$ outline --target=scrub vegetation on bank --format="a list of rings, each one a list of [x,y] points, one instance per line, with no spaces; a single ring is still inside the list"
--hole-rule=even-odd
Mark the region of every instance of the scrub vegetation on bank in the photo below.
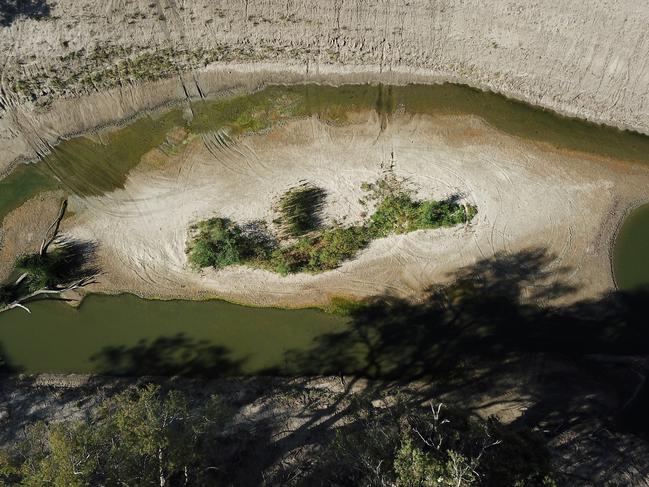
[[[250,480],[264,465],[258,451],[260,441],[268,451],[276,447],[275,442],[237,422],[231,406],[217,395],[198,401],[178,390],[166,390],[150,383],[139,389],[131,389],[104,400],[87,418],[50,423],[38,422],[26,428],[24,439],[0,451],[0,484],[16,485],[255,485]],[[474,419],[441,404],[418,407],[407,406],[399,397],[390,405],[376,406],[362,394],[350,403],[341,420],[317,437],[313,446],[280,468],[267,470],[264,477],[266,485],[320,486],[339,485],[414,487],[426,485],[443,487],[468,486],[556,486],[548,454],[540,435],[527,431],[514,432],[495,420]]]
[[[215,217],[199,222],[190,228],[191,237],[187,249],[189,262],[195,268],[211,267],[219,269],[232,265],[242,265],[269,270],[283,275],[306,272],[317,273],[337,268],[345,261],[352,259],[375,239],[422,230],[453,226],[470,222],[477,213],[476,206],[459,204],[454,197],[443,201],[432,200],[418,201],[399,179],[389,176],[371,184],[364,184],[363,189],[369,194],[364,204],[373,203],[376,209],[369,218],[359,224],[346,226],[336,223],[326,227],[322,225],[321,211],[326,195],[322,189],[305,183],[286,192],[280,199],[278,207],[279,216],[274,222],[281,228],[279,235],[271,234],[264,224],[240,225],[226,218]]]

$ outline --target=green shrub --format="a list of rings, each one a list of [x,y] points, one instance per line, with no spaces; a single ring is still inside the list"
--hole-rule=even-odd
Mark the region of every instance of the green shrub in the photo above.
[[[321,485],[357,485],[361,486],[390,485],[401,487],[446,487],[467,486],[504,487],[555,487],[549,453],[542,441],[527,441],[532,432],[511,430],[494,419],[486,421],[468,416],[460,411],[437,407],[423,409],[404,403],[397,396],[395,405],[388,407],[377,407],[366,401],[357,401],[350,406],[346,426],[340,428],[331,444],[316,461],[312,468]]]
[[[193,229],[199,231],[188,248],[189,261],[195,268],[212,267],[219,269],[231,265],[248,263],[252,261],[268,259],[270,252],[270,245],[262,235],[244,232],[238,225],[225,218],[212,218],[198,224]]]
[[[56,285],[57,281],[56,271],[53,268],[54,261],[48,255],[42,256],[39,254],[24,255],[19,257],[16,263],[16,267],[19,272],[28,274],[26,280],[30,292],[40,289]]]
[[[13,447],[0,450],[0,484],[34,486],[147,485],[224,485],[219,476],[224,468],[228,466],[226,448],[231,448],[216,434],[230,421],[231,413],[217,397],[211,397],[202,404],[190,404],[186,396],[178,391],[163,391],[159,386],[147,385],[144,389],[127,391],[104,401],[91,417],[76,421],[55,422],[51,424],[36,422],[24,430],[24,439],[15,443]]]
[[[386,197],[381,200],[370,220],[369,227],[373,234],[379,237],[384,237],[392,233],[401,234],[423,229],[430,229],[442,227],[448,227],[468,222],[476,215],[477,209],[470,205],[464,206],[451,201],[413,201],[408,193],[400,192]]]
[[[220,218],[213,218],[198,224],[198,235],[189,249],[189,260],[191,264],[198,268],[207,267],[223,268],[229,265],[239,264],[242,258],[240,249],[241,237],[241,231],[237,226],[226,219]]]
[[[275,249],[272,254],[268,268],[283,275],[294,273],[304,272],[307,269],[312,249],[312,240],[306,237],[302,237],[295,243],[288,246]]]
[[[371,240],[369,233],[365,226],[353,226],[349,227],[336,227],[325,230],[319,238],[315,239],[311,253],[308,267],[310,271],[315,272],[333,269],[337,267],[344,261],[353,258],[359,251],[367,246]]]
[[[219,269],[230,265],[239,264],[262,268],[284,275],[303,272],[317,273],[336,268],[345,261],[353,258],[374,239],[424,229],[452,226],[470,221],[478,211],[472,206],[464,206],[452,201],[414,201],[408,193],[398,188],[395,183],[382,181],[364,187],[371,190],[379,201],[375,211],[366,223],[346,227],[338,225],[322,229],[320,214],[325,195],[322,189],[305,184],[289,191],[282,196],[279,203],[280,218],[276,221],[289,235],[298,239],[276,247],[258,233],[247,233],[234,223],[224,218],[214,218],[201,222],[193,228],[197,233],[188,247],[189,261],[195,268],[212,267]]]
[[[400,193],[385,197],[378,205],[375,212],[370,218],[369,228],[378,237],[384,237],[392,233],[400,234],[409,232],[416,228],[420,216],[416,205],[406,193]]]

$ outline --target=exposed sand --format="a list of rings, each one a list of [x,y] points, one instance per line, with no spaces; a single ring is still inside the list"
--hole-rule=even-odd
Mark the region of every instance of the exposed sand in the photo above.
[[[548,254],[547,274],[527,288],[528,297],[535,298],[535,288],[559,283],[575,288],[572,293],[560,295],[561,301],[597,296],[613,288],[609,257],[612,236],[625,209],[649,198],[649,168],[558,150],[505,135],[472,116],[439,117],[395,115],[383,132],[375,112],[358,113],[352,124],[331,127],[315,118],[291,121],[268,132],[234,139],[211,136],[193,139],[181,153],[166,161],[154,152],[145,157],[146,162],[131,174],[124,190],[89,199],[71,198],[70,207],[75,216],[66,220],[62,229],[71,236],[98,241],[100,262],[105,272],[94,291],[111,292],[125,291],[152,297],[219,297],[254,305],[300,306],[326,303],[331,296],[363,297],[386,294],[415,299],[432,285],[448,282],[456,270],[499,253],[511,254],[532,249],[542,249]],[[480,211],[471,224],[448,229],[421,231],[376,241],[355,259],[326,274],[282,276],[269,272],[240,267],[197,273],[187,267],[185,250],[189,224],[217,214],[241,223],[261,219],[271,223],[274,217],[270,207],[280,194],[303,179],[327,189],[327,217],[351,220],[362,217],[361,183],[375,181],[392,164],[396,175],[407,178],[422,198],[442,198],[458,193]]]

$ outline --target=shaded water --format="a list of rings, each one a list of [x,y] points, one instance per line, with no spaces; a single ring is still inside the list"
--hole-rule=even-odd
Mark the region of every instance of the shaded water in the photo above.
[[[318,336],[343,331],[347,325],[347,319],[314,309],[290,310],[245,307],[220,301],[197,302],[185,301],[149,301],[130,295],[111,296],[94,295],[87,298],[77,310],[60,301],[46,300],[30,304],[31,315],[19,309],[0,314],[0,353],[9,369],[28,373],[51,372],[98,373],[136,375],[206,374],[212,376],[250,374],[269,372],[282,374],[320,372],[316,370],[294,370],[286,361],[285,353],[291,350],[305,350],[313,347]]]
[[[633,211],[626,219],[621,228],[616,241],[614,253],[614,270],[618,286],[622,289],[630,290],[649,285],[649,205],[644,205]]]
[[[270,87],[255,94],[193,103],[191,117],[184,116],[184,108],[173,108],[161,114],[144,116],[125,127],[64,141],[40,162],[18,168],[0,182],[0,219],[40,191],[61,188],[67,192],[85,196],[102,194],[124,186],[129,171],[152,149],[174,150],[168,136],[172,129],[181,127],[191,134],[202,134],[226,128],[232,133],[263,130],[273,124],[290,118],[316,115],[332,123],[345,123],[348,112],[360,109],[375,109],[386,123],[395,110],[415,114],[475,115],[506,133],[559,148],[641,163],[649,163],[649,137],[560,117],[499,96],[455,85],[394,87],[372,86],[346,86],[338,88],[318,86]],[[32,316],[18,309],[0,315],[0,356],[4,356],[10,367],[27,372],[92,372],[138,374],[191,373],[205,369],[210,375],[273,372],[302,374],[319,372],[304,362],[297,368],[288,365],[284,358],[287,350],[308,350],[320,336],[346,328],[346,320],[314,310],[283,310],[247,308],[221,302],[146,301],[130,296],[91,296],[77,311],[60,302],[44,301],[31,304]],[[622,232],[616,250],[616,270],[620,284],[625,287],[649,281],[649,267],[637,261],[648,262],[646,249],[649,210],[632,216]]]

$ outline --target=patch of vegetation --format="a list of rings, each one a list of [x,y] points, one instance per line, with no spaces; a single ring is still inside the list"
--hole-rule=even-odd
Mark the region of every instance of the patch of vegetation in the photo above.
[[[189,394],[149,384],[138,389],[133,388],[104,400],[88,416],[81,419],[32,424],[25,429],[23,438],[0,451],[0,484],[33,486],[138,485],[259,485],[262,477],[266,485],[438,487],[556,487],[549,455],[541,436],[529,431],[514,432],[494,419],[485,421],[439,405],[421,406],[398,392],[388,400],[372,402],[374,396],[361,394],[344,401],[343,409],[334,415],[339,420],[311,431],[307,445],[296,437],[289,461],[284,461],[268,429],[237,425],[233,410],[219,397]],[[307,394],[314,401],[307,410],[318,404],[318,393],[302,387],[295,390],[301,401]],[[260,468],[253,476],[246,470]],[[259,457],[261,451],[274,455]]]
[[[367,221],[361,224],[348,226],[335,225],[322,229],[320,213],[325,194],[322,189],[305,184],[289,191],[281,197],[279,205],[280,217],[276,220],[290,237],[296,237],[279,246],[271,236],[261,237],[247,234],[237,225],[229,220],[214,218],[199,223],[191,228],[194,234],[187,249],[190,263],[196,268],[213,267],[218,269],[231,265],[239,264],[271,270],[283,275],[304,272],[316,273],[334,269],[345,261],[353,258],[374,239],[420,230],[452,226],[470,221],[478,211],[474,206],[462,205],[453,200],[441,201],[415,201],[410,193],[394,182],[387,183],[383,180],[376,184],[365,187],[370,193],[370,200],[376,200],[376,210]]]
[[[315,273],[333,269],[337,267],[343,262],[352,258],[362,249],[366,247],[372,239],[364,226],[354,226],[346,227],[336,226],[324,230],[320,233],[312,237],[302,237],[296,243],[277,248],[271,255],[271,259],[266,268],[284,275],[292,273],[308,272]]]
[[[267,260],[270,254],[271,245],[262,232],[247,231],[227,218],[212,218],[194,225],[191,229],[196,235],[188,249],[189,261],[195,268],[212,267],[218,269],[232,265],[243,264]]]
[[[387,176],[375,183],[363,185],[363,189],[369,193],[368,200],[377,202],[375,211],[370,218],[368,225],[373,238],[385,237],[391,234],[402,234],[424,229],[431,229],[443,227],[449,227],[469,222],[478,213],[475,206],[458,204],[456,196],[442,201],[417,201],[413,199],[412,191],[407,189],[404,182],[391,175]]]
[[[329,485],[393,486],[406,487],[506,486],[551,487],[556,486],[548,454],[540,435],[527,431],[516,433],[508,430],[494,419],[487,422],[470,418],[457,411],[443,409],[441,404],[425,410],[415,407],[406,407],[398,403],[390,408],[379,408],[359,401],[352,407],[350,427],[339,429],[331,446],[316,462],[314,478],[326,478]]]
[[[356,300],[338,296],[335,296],[330,299],[327,305],[322,308],[326,313],[342,316],[350,316],[369,305],[366,301]]]
[[[42,254],[38,253],[22,255],[16,261],[15,268],[20,277],[15,281],[0,285],[0,308],[16,301],[40,290],[61,291],[75,283],[86,282],[98,273],[98,269],[90,264],[95,247],[93,243],[74,241],[57,241],[48,252]]]
[[[31,292],[41,289],[55,286],[60,280],[60,274],[64,271],[66,258],[59,252],[54,251],[50,254],[43,255],[37,254],[32,254],[20,256],[16,263],[16,270],[27,275],[24,281],[27,289]]]
[[[215,397],[200,408],[191,408],[185,396],[175,391],[165,393],[156,386],[150,385],[140,391],[123,393],[105,402],[90,420],[50,424],[38,423],[28,428],[25,440],[11,450],[2,452],[0,459],[0,482],[24,485],[212,485],[219,480],[224,447],[216,436],[228,416],[227,411]]]

